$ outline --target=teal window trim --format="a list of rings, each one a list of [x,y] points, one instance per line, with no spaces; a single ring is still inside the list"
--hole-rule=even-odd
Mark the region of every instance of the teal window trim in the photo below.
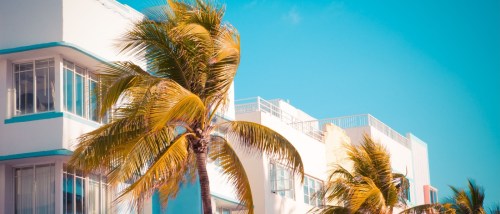
[[[40,120],[51,119],[56,118],[63,117],[63,113],[61,112],[42,112],[44,113],[39,113],[24,115],[16,116],[9,119],[4,120],[4,124],[9,124],[16,123],[33,121]]]
[[[0,55],[15,53],[28,51],[47,48],[56,47],[65,47],[73,49],[86,55],[96,60],[109,65],[108,61],[76,45],[69,43],[61,41],[62,42],[53,42],[37,44],[5,49],[1,49],[0,51]]]
[[[10,124],[17,123],[34,121],[41,120],[57,118],[61,118],[62,117],[73,120],[86,125],[96,128],[98,128],[101,124],[98,123],[93,121],[70,113],[64,112],[42,112],[44,113],[40,113],[25,115],[16,116],[12,118],[4,120],[4,124]]]
[[[52,150],[35,152],[25,153],[0,156],[0,161],[11,160],[17,159],[32,158],[37,157],[54,156],[59,155],[68,156],[72,155],[73,152],[69,150],[65,149],[58,149],[56,150]]]
[[[84,124],[90,126],[95,127],[93,128],[98,128],[101,124],[96,122],[89,119],[84,118],[75,114],[66,112],[63,112],[64,118],[70,119]]]

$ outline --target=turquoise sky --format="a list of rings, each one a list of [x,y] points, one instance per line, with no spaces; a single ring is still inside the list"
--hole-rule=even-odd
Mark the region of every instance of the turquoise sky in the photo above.
[[[500,202],[500,0],[467,1],[463,0],[377,1],[299,1],[259,0],[248,1],[226,0],[227,11],[225,19],[236,27],[241,35],[242,59],[236,80],[236,98],[261,96],[266,99],[278,98],[289,99],[292,104],[318,118],[324,118],[363,113],[370,113],[401,133],[411,132],[428,143],[432,184],[439,189],[439,198],[451,195],[447,184],[465,188],[467,178],[472,178],[486,189],[486,205]],[[144,5],[128,0],[121,1],[141,10]]]

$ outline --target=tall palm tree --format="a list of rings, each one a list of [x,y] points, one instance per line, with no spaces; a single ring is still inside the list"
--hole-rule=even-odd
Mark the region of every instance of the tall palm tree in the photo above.
[[[407,193],[409,186],[409,182],[405,175],[398,173],[394,173],[391,168],[390,155],[384,147],[365,135],[363,143],[359,145],[351,145],[347,146],[348,159],[352,162],[352,169],[351,171],[340,165],[336,166],[330,175],[325,186],[324,190],[319,193],[317,197],[324,197],[328,201],[341,204],[337,206],[326,205],[316,210],[317,212],[322,213],[391,213],[395,207],[406,208]]]
[[[476,185],[474,181],[468,178],[468,191],[461,189],[457,188],[453,186],[450,187],[453,193],[452,197],[446,200],[450,205],[454,209],[455,209],[457,214],[486,214],[485,210],[483,206],[484,198],[485,198],[484,189],[480,186]]]
[[[131,62],[116,62],[104,69],[100,76],[103,87],[96,95],[100,97],[99,116],[103,118],[114,105],[112,120],[99,128],[80,137],[79,142],[70,161],[70,165],[86,173],[105,172],[109,183],[115,185],[126,183],[127,187],[121,190],[117,200],[131,200],[133,205],[138,206],[155,192],[159,192],[162,203],[166,205],[168,199],[176,196],[181,183],[193,181],[197,177],[200,183],[203,212],[212,214],[209,183],[206,167],[207,158],[218,160],[229,182],[235,186],[237,197],[247,209],[249,213],[253,213],[253,202],[249,182],[243,166],[233,147],[235,144],[245,152],[257,154],[263,153],[280,160],[303,178],[303,165],[298,152],[283,136],[264,126],[252,122],[230,121],[215,123],[217,113],[224,110],[228,99],[228,94],[240,60],[240,44],[238,32],[231,25],[222,23],[224,8],[200,0],[190,3],[168,0],[168,6],[154,12],[154,17],[138,22],[123,40],[123,52],[144,59],[143,63],[147,63],[148,71]]]

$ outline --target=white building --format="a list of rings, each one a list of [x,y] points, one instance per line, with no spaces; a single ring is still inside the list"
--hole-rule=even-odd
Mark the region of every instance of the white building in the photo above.
[[[333,124],[340,127],[345,130],[347,134],[350,138],[352,143],[357,144],[362,142],[364,133],[385,146],[391,155],[391,163],[393,170],[406,175],[410,182],[409,206],[420,205],[420,204],[437,202],[437,190],[430,185],[430,177],[428,155],[427,144],[409,132],[404,136],[371,115],[367,114],[348,116],[330,119],[323,119],[318,121],[320,125],[329,124]],[[431,194],[433,198],[431,201]]]
[[[124,59],[117,54],[116,41],[131,25],[133,20],[139,20],[144,16],[131,8],[111,0],[43,0],[22,0],[18,1],[0,1],[0,213],[83,213],[104,213],[111,199],[100,176],[84,177],[78,173],[68,171],[64,168],[78,136],[94,129],[100,125],[93,113],[97,103],[91,89],[97,85],[94,71],[105,62]]]
[[[322,185],[327,176],[327,168],[333,164],[342,164],[346,156],[343,144],[361,144],[364,134],[368,135],[385,146],[391,154],[391,159],[393,170],[406,175],[410,182],[409,199],[408,203],[409,207],[420,204],[437,202],[437,190],[430,185],[429,165],[426,143],[409,133],[405,137],[369,114],[318,120],[280,99],[267,101],[258,97],[256,98],[237,101],[236,108],[236,119],[250,121],[262,124],[275,130],[284,136],[294,145],[301,155],[307,179],[302,185],[297,178],[293,178],[286,169],[281,167],[273,161],[265,157],[251,158],[246,157],[244,161],[247,172],[252,179],[251,184],[255,202],[256,213],[305,213],[319,203],[325,203],[321,201],[314,201],[309,198],[312,191]]]
[[[143,15],[129,7],[112,0],[21,0],[17,1],[0,1],[0,213],[107,213],[113,195],[105,190],[106,184],[99,175],[85,177],[76,172],[66,171],[65,166],[74,148],[77,137],[100,126],[93,112],[96,105],[92,90],[96,85],[95,71],[106,62],[127,59],[117,53],[116,42],[135,20],[141,19]],[[420,204],[437,198],[435,194],[427,194],[435,189],[430,186],[426,145],[413,135],[393,137],[394,133],[381,131],[376,119],[368,115],[363,116],[367,122],[349,126],[343,125],[346,119],[335,119],[331,121],[321,121],[281,100],[266,101],[258,98],[230,106],[222,119],[236,119],[256,122],[274,129],[290,140],[300,153],[304,164],[306,177],[303,185],[277,160],[272,160],[265,156],[251,156],[240,154],[250,180],[255,206],[255,213],[303,213],[324,202],[311,197],[312,193],[323,185],[329,163],[338,163],[343,160],[342,143],[358,142],[362,133],[366,132],[384,142],[396,154],[402,154],[394,164],[395,171],[407,172],[414,185],[412,203]],[[184,187],[176,199],[171,201],[166,209],[160,208],[157,195],[144,205],[143,213],[195,213],[201,211],[200,188],[196,183]],[[236,213],[242,209],[230,186],[222,177],[216,164],[209,164],[208,169],[215,213]]]

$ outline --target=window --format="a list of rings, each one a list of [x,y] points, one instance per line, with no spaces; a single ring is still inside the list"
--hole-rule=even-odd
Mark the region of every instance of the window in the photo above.
[[[42,60],[36,60],[28,62],[13,64],[14,69],[13,76],[14,86],[16,91],[15,96],[16,115],[30,114],[39,112],[54,111],[54,59],[44,59]]]
[[[410,189],[411,185],[411,183],[406,190],[406,193],[407,201],[410,202],[412,201],[411,194],[411,187]]]
[[[216,213],[223,214],[231,214],[231,213],[230,209],[224,208],[220,208],[219,212]]]
[[[45,214],[55,213],[55,170],[53,164],[48,164],[46,165],[38,165],[20,168],[15,169],[15,213],[32,214],[30,213]]]
[[[92,175],[88,177],[84,177],[79,173],[74,173],[64,170],[63,177],[63,214],[84,213],[94,214],[103,213],[109,213],[110,196],[111,197],[108,191],[108,187],[102,176],[98,176]]]
[[[315,206],[319,206],[323,204],[323,199],[319,197],[316,196],[315,193],[322,189],[323,184],[321,183],[323,182],[313,178],[306,176],[304,178],[304,187],[303,185],[304,191],[304,203],[309,204]]]
[[[271,190],[273,193],[278,194],[282,196],[294,199],[294,181],[292,172],[287,168],[283,166],[276,163],[271,163],[270,166],[270,172]]]
[[[73,113],[82,117],[87,118],[94,121],[98,121],[97,116],[97,103],[98,105],[97,97],[95,93],[98,86],[98,80],[96,76],[85,68],[68,61],[64,59],[64,109],[69,112]]]
[[[430,203],[433,204],[438,202],[437,197],[437,191],[436,191],[432,189],[430,191]]]

